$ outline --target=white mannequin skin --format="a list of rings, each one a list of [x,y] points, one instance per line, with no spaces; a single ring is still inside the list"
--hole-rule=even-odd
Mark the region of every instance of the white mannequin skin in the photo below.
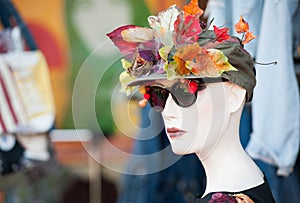
[[[207,183],[205,192],[203,198],[207,193],[224,191],[231,192],[239,192],[259,185],[264,183],[263,173],[260,170],[246,153],[240,144],[239,131],[240,119],[244,104],[246,91],[241,87],[230,82],[221,82],[217,83],[211,83],[207,84],[207,88],[198,92],[197,100],[192,106],[185,108],[178,106],[174,101],[170,95],[169,96],[162,114],[168,138],[171,144],[173,152],[177,154],[185,154],[196,153],[204,168],[206,173]],[[170,86],[174,82],[165,80],[161,80],[159,85]],[[172,129],[176,131],[172,133]]]

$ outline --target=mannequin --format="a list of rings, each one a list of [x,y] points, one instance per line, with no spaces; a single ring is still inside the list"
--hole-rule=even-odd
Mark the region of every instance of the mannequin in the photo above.
[[[244,104],[251,101],[256,83],[255,71],[253,57],[244,49],[244,45],[256,38],[249,29],[249,25],[241,16],[239,22],[235,26],[236,32],[243,35],[242,39],[229,35],[229,29],[225,27],[211,27],[211,22],[206,25],[198,19],[204,13],[198,5],[198,0],[191,0],[191,2],[182,9],[174,5],[154,16],[149,16],[148,21],[151,28],[144,28],[130,25],[119,27],[107,35],[126,57],[121,60],[124,71],[120,74],[121,90],[129,95],[135,87],[139,87],[139,91],[145,98],[139,103],[142,108],[148,100],[153,108],[162,113],[167,135],[175,154],[185,154],[196,153],[206,172],[207,180],[206,191],[201,195],[200,202],[204,202],[265,203],[274,203],[272,195],[262,173],[242,148],[239,138],[239,127],[241,114]]]
[[[183,154],[196,153],[199,159],[205,168],[207,179],[207,184],[204,196],[209,193],[213,192],[222,191],[235,192],[248,189],[259,185],[264,182],[263,174],[260,170],[249,157],[241,146],[239,138],[239,126],[240,118],[245,101],[245,97],[246,91],[242,88],[230,82],[225,82],[221,83],[210,83],[205,90],[199,91],[196,103],[190,107],[186,108],[179,107],[174,101],[172,97],[168,97],[165,107],[162,113],[168,137],[172,146],[174,153]],[[175,135],[174,129],[179,129],[185,132]],[[222,118],[215,119],[213,116],[221,116]],[[214,113],[214,110],[219,111]]]

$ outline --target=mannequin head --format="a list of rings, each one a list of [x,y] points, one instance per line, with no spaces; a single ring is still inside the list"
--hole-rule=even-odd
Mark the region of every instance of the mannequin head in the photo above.
[[[163,109],[161,109],[166,131],[174,153],[179,154],[199,153],[204,157],[213,150],[220,138],[224,133],[229,131],[233,132],[235,129],[227,129],[233,126],[239,125],[239,121],[242,108],[245,101],[245,97],[246,91],[242,88],[230,82],[225,82],[205,83],[201,84],[201,88],[196,92],[197,96],[193,104],[187,107],[182,107],[175,102],[176,98],[182,96],[176,92],[178,88],[170,88],[177,85],[178,80],[168,81],[170,80],[160,80],[150,86],[152,87],[159,86],[170,90],[169,96],[167,98]],[[235,125],[231,125],[232,121]],[[161,108],[156,106],[156,109]]]
[[[166,127],[174,152],[181,154],[203,151],[207,149],[212,149],[214,144],[217,143],[223,133],[228,127],[233,115],[239,107],[243,106],[243,101],[251,101],[254,87],[256,83],[253,57],[244,49],[244,45],[256,37],[250,33],[248,23],[241,17],[239,22],[235,26],[237,33],[248,33],[244,39],[240,39],[234,36],[229,36],[229,28],[219,28],[214,25],[212,31],[209,27],[204,28],[198,17],[202,13],[200,7],[197,15],[189,13],[186,6],[183,10],[174,5],[154,16],[149,16],[148,20],[151,28],[142,28],[130,25],[121,27],[108,34],[110,38],[126,57],[122,61],[123,71],[120,76],[121,90],[129,94],[137,85],[144,96],[144,100],[140,103],[142,107],[149,100],[156,100],[158,106],[165,107],[163,114]],[[208,87],[196,93],[194,98],[186,96],[184,90],[177,95],[186,97],[181,102],[183,108],[178,108],[180,103],[176,98],[176,92],[172,85],[182,80],[203,80]],[[147,86],[152,86],[157,84],[160,88],[147,90]],[[188,7],[196,6],[192,0]],[[176,134],[186,134],[183,136],[172,136]],[[237,100],[236,92],[239,92]],[[160,94],[161,98],[154,94]],[[169,92],[172,96],[168,97]],[[233,107],[235,103],[239,104]],[[159,102],[163,102],[163,106]]]

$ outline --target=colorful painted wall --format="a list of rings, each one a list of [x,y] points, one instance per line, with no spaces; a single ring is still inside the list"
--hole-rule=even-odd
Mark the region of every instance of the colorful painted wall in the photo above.
[[[57,128],[73,128],[72,111],[72,89],[75,78],[82,65],[89,55],[102,43],[108,40],[105,34],[122,25],[129,24],[135,24],[141,26],[148,26],[146,19],[151,14],[155,14],[173,4],[180,6],[184,5],[188,1],[182,0],[167,0],[161,1],[143,0],[73,0],[51,0],[46,1],[30,0],[15,0],[13,1],[31,30],[40,48],[44,53],[49,64],[57,112],[56,124]],[[104,94],[97,94],[95,100],[97,118],[105,134],[114,134],[115,128],[110,108],[106,108],[110,101],[110,95],[104,92]],[[111,81],[112,75],[115,79],[115,73],[108,73],[107,78],[104,78],[101,87],[109,90],[110,83],[116,83],[118,79]],[[100,61],[107,60],[96,55],[94,61],[95,66],[99,66]]]
[[[69,44],[67,36],[67,28],[65,25],[65,20],[64,1],[58,0],[45,1],[31,0],[14,0],[13,2],[31,31],[39,47],[43,52],[46,57],[49,66],[55,98],[57,127],[62,127],[62,123],[66,114],[65,110],[69,104],[70,100],[70,87],[69,83],[70,79],[69,75],[71,71],[70,66]]]

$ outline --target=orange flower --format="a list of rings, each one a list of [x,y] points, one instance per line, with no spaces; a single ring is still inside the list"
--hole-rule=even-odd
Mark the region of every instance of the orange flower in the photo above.
[[[191,0],[191,2],[189,4],[184,6],[184,9],[185,17],[189,15],[195,16],[196,15],[202,16],[201,15],[203,14],[203,10],[199,7],[198,2],[198,0]]]
[[[256,38],[255,34],[254,36],[252,32],[248,31],[245,35],[245,39],[243,40],[242,44],[246,44],[250,42],[252,40]]]
[[[183,59],[175,55],[174,57],[173,57],[177,64],[176,72],[180,75],[182,76],[187,75],[191,74],[190,73],[190,70],[186,68],[186,61]]]
[[[240,33],[244,33],[248,31],[249,29],[249,24],[244,20],[242,16],[240,16],[240,19],[238,23],[236,24],[235,25],[236,32],[240,34]]]

